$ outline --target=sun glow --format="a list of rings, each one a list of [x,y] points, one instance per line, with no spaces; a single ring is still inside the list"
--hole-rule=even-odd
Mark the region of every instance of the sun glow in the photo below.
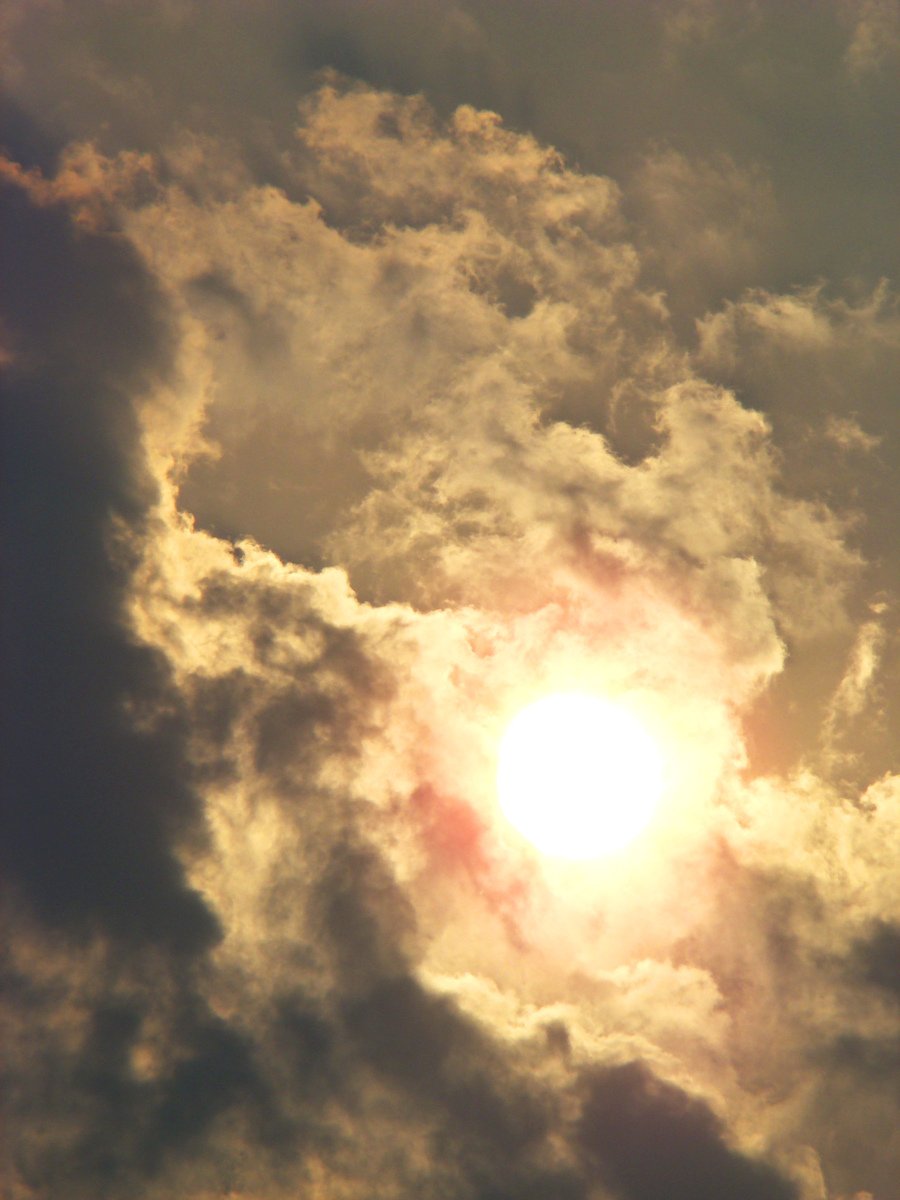
[[[664,783],[663,756],[654,738],[630,710],[598,696],[585,693],[558,693],[541,698],[515,715],[501,739],[498,756],[497,785],[500,807],[511,824],[540,851],[549,856],[583,860],[615,853],[636,838],[649,824],[662,797]]]

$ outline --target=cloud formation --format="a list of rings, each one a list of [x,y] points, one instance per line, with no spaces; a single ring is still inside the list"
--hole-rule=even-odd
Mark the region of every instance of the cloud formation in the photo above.
[[[12,1197],[502,1196],[618,1200],[895,1200],[898,1169],[898,872],[896,549],[888,516],[896,442],[897,304],[888,261],[874,280],[850,237],[815,269],[856,263],[857,278],[814,279],[815,235],[798,231],[799,192],[818,178],[786,167],[796,132],[752,133],[788,37],[804,102],[824,120],[823,76],[880,104],[889,5],[822,6],[817,59],[780,8],[696,4],[579,10],[549,38],[567,67],[537,66],[536,34],[521,12],[474,4],[437,8],[400,5],[200,10],[192,6],[14,6],[6,35],[13,106],[0,177],[12,232],[5,284],[8,738],[6,825],[9,1186]],[[615,860],[577,865],[543,859],[505,824],[494,795],[495,746],[508,718],[534,697],[572,688],[626,697],[662,744],[669,762],[667,799],[648,834]],[[652,75],[656,88],[630,119],[635,152],[570,101],[577,79],[626,106]],[[742,65],[716,119],[700,115],[715,55]],[[38,44],[61,48],[59,75],[34,69]],[[579,38],[598,48],[600,67],[584,65]]]

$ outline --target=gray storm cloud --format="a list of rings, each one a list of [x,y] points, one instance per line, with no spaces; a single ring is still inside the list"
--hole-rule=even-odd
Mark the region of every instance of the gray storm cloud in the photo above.
[[[227,72],[247,97],[287,13],[270,5],[248,51],[219,28],[198,78],[177,76],[171,98],[140,114],[148,79],[132,54],[139,34],[180,49],[203,27],[192,8],[52,10],[11,24],[12,87],[23,114],[67,135],[54,164],[9,148],[1,172],[16,230],[8,324],[14,599],[10,659],[21,703],[10,705],[14,760],[8,865],[7,1074],[11,1196],[600,1197],[611,1200],[896,1200],[900,894],[893,560],[882,521],[897,430],[882,398],[896,377],[897,303],[890,281],[786,286],[778,277],[797,179],[724,151],[647,141],[630,161],[609,141],[619,180],[563,156],[548,141],[456,94],[424,51],[418,13],[391,60],[382,42],[406,8],[379,15],[351,7],[358,29],[306,9],[304,72],[328,64],[289,112],[275,77],[257,98],[258,122],[211,101],[204,80]],[[655,834],[603,869],[544,861],[505,825],[494,796],[495,747],[507,719],[530,698],[573,687],[631,696],[672,755],[670,797]],[[709,50],[773,62],[780,18],[762,7],[738,30],[732,6],[684,4],[603,18],[638,81],[653,64],[683,103],[680,64]],[[846,6],[823,23],[824,58],[849,88],[882,87],[890,6]],[[433,35],[502,100],[512,85],[495,57],[507,13],[452,6]],[[53,81],[27,71],[41,28],[48,39],[81,38],[60,73],[78,84],[68,116]],[[391,76],[405,56],[436,79],[433,103]],[[35,545],[61,585],[44,593]],[[547,124],[566,89],[558,80],[540,120]]]

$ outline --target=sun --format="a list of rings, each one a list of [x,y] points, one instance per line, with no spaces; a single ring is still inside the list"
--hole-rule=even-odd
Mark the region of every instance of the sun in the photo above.
[[[591,693],[569,692],[547,695],[521,710],[509,723],[501,740],[498,754],[497,787],[500,807],[511,824],[542,853],[549,856],[578,860],[597,858],[617,852],[634,840],[650,823],[662,797],[664,784],[664,761],[659,745],[635,714],[623,706]]]

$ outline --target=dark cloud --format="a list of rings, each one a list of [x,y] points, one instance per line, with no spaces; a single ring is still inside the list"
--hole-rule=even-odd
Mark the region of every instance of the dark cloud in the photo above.
[[[248,1093],[252,1095],[256,1079],[248,1041],[219,1020],[208,1019],[192,1031],[189,1054],[177,1066],[163,1088],[149,1127],[143,1152],[152,1170],[162,1153],[179,1149],[197,1141],[215,1118]]]
[[[96,922],[129,940],[165,942],[192,951],[210,943],[218,933],[215,920],[185,881],[171,849],[174,837],[197,828],[198,809],[185,758],[185,721],[162,658],[127,632],[123,600],[133,560],[129,542],[139,536],[154,488],[142,464],[132,396],[166,363],[167,333],[162,307],[151,282],[125,246],[111,238],[73,231],[67,215],[55,209],[35,210],[15,187],[5,188],[4,298],[16,363],[8,374],[3,420],[5,565],[4,658],[4,715],[7,740],[3,853],[9,870],[50,920],[76,926]]]
[[[858,943],[856,965],[868,982],[892,995],[900,1002],[900,925],[884,921],[878,921],[870,934]]]
[[[725,1195],[735,1200],[797,1200],[797,1189],[768,1166],[739,1155],[725,1143],[723,1127],[705,1103],[656,1078],[639,1062],[589,1074],[584,1082],[585,1098],[579,1129],[579,1143],[600,1174],[624,1199],[636,1200],[714,1200]]]
[[[76,1090],[82,1093],[81,1101],[92,1113],[90,1128],[74,1151],[85,1174],[97,1180],[112,1180],[130,1172],[154,1174],[160,1171],[164,1158],[197,1143],[214,1118],[253,1092],[256,1079],[247,1043],[222,1022],[208,1017],[179,1032],[183,1056],[165,1080],[151,1085],[134,1082],[127,1057],[140,1028],[141,1016],[134,1007],[106,1005],[92,1013],[91,1025],[73,1080]]]
[[[2,126],[0,126],[0,147],[9,158],[27,169],[39,168],[50,175],[55,169],[62,144],[59,138],[55,138],[37,122],[5,89],[0,92],[3,106]]]
[[[572,1167],[542,1165],[538,1152],[558,1117],[554,1100],[515,1075],[499,1051],[472,1022],[459,1015],[450,1001],[428,994],[415,979],[401,975],[383,982],[344,1008],[343,1018],[351,1037],[366,1061],[411,1099],[415,1110],[437,1126],[433,1135],[437,1165],[443,1159],[463,1176],[463,1195],[482,1197],[554,1195],[565,1199],[585,1196],[588,1182]]]
[[[412,907],[383,861],[371,851],[351,844],[337,849],[326,868],[318,890],[321,926],[327,935],[344,990],[349,995],[403,975],[407,969],[411,948],[417,932]]]
[[[180,1160],[189,1159],[201,1148],[215,1122],[231,1111],[245,1113],[261,1146],[273,1152],[294,1140],[293,1128],[280,1115],[253,1060],[253,1048],[249,1040],[197,1004],[185,993],[169,1035],[174,1056],[150,1077],[136,1077],[133,1058],[152,1016],[151,1005],[144,997],[99,999],[90,1012],[80,1044],[71,1054],[57,1053],[55,1060],[39,1063],[27,1085],[30,1101],[65,1130],[67,1135],[34,1153],[31,1123],[19,1117],[9,1129],[18,1142],[18,1162],[24,1182],[41,1195],[90,1195],[111,1190],[115,1194],[141,1188]],[[42,1020],[46,997],[32,996],[29,1020]]]

